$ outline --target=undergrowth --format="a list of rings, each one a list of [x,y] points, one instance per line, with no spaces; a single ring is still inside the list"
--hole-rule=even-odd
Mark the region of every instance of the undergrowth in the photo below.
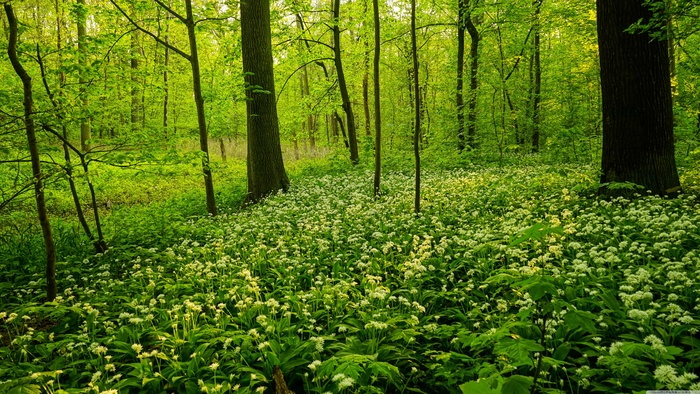
[[[692,193],[671,201],[645,195],[633,200],[599,200],[595,195],[596,179],[591,168],[557,165],[482,167],[466,165],[467,169],[429,170],[424,174],[423,213],[412,214],[412,180],[410,172],[385,172],[382,197],[372,197],[371,172],[362,168],[323,176],[312,169],[299,170],[290,193],[270,197],[259,205],[241,210],[234,204],[215,217],[192,214],[189,197],[125,210],[123,218],[112,215],[114,244],[106,254],[66,258],[58,266],[59,299],[52,303],[41,303],[45,284],[41,271],[12,267],[4,275],[0,313],[0,392],[26,392],[272,392],[272,369],[279,365],[289,387],[297,393],[356,392],[532,393],[637,392],[654,389],[699,389],[700,352],[699,291],[700,206]]]

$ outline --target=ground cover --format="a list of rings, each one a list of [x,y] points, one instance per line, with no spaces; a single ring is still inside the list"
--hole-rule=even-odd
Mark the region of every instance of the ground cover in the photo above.
[[[428,171],[424,177],[424,212],[417,216],[412,213],[412,173],[386,173],[381,198],[372,198],[371,172],[363,170],[297,179],[291,191],[244,210],[230,209],[217,217],[185,216],[162,214],[176,231],[160,236],[157,245],[144,242],[155,226],[146,220],[133,222],[133,234],[140,234],[141,242],[119,244],[105,254],[60,262],[57,270],[61,295],[54,303],[40,304],[44,284],[39,270],[31,280],[15,284],[0,304],[0,391],[33,392],[272,392],[273,366],[279,366],[288,384],[296,393],[377,392],[531,393],[636,392],[652,389],[699,389],[700,353],[699,321],[700,205],[692,192],[672,201],[650,197],[605,201],[594,198],[595,182],[591,167],[525,165]]]

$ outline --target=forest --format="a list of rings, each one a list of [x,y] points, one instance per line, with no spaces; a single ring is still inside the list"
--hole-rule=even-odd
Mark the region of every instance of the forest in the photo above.
[[[700,0],[0,0],[0,341],[0,393],[297,393],[458,393],[465,394],[644,393],[663,389],[700,394]]]

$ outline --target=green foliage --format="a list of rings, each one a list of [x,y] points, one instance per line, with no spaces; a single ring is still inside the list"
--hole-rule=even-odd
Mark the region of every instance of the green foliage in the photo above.
[[[181,188],[167,189],[176,197],[116,211],[107,221],[114,247],[103,255],[64,257],[58,267],[59,298],[54,303],[40,304],[44,283],[39,260],[5,266],[0,311],[0,379],[4,391],[39,390],[147,392],[254,392],[271,388],[273,366],[279,366],[289,386],[296,392],[456,392],[468,393],[589,392],[641,391],[649,388],[690,389],[697,387],[699,322],[693,317],[697,296],[700,238],[695,195],[684,195],[673,201],[649,196],[635,200],[586,198],[576,192],[593,186],[590,168],[558,166],[496,167],[425,171],[423,215],[412,215],[411,175],[386,169],[384,194],[375,200],[368,182],[372,171],[360,169],[321,175],[337,165],[332,157],[319,169],[298,164],[292,173],[292,190],[244,210],[224,208],[218,217],[205,217],[203,203]],[[243,189],[223,190],[221,196],[240,194]]]

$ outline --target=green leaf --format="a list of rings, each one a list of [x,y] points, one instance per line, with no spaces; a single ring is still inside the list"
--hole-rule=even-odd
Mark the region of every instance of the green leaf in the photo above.
[[[593,334],[597,332],[596,327],[593,319],[596,316],[591,313],[586,311],[573,310],[569,310],[564,316],[564,321],[566,325],[569,329],[573,331],[580,328],[587,332]]]
[[[569,353],[571,349],[571,345],[567,343],[563,343],[562,345],[558,346],[552,355],[553,359],[561,361],[565,360]]]
[[[506,379],[503,385],[501,393],[504,394],[528,394],[530,387],[533,383],[533,378],[520,375],[514,375]]]
[[[534,365],[531,355],[532,352],[539,352],[545,350],[542,346],[533,340],[527,339],[514,339],[506,337],[499,341],[494,347],[494,353],[504,355],[513,360],[513,366],[528,365]]]
[[[510,243],[509,246],[516,246],[526,241],[531,240],[539,240],[550,234],[556,233],[557,234],[563,234],[563,228],[559,226],[552,227],[541,223],[535,223],[535,224],[521,231],[521,235]]]
[[[544,280],[539,279],[533,283],[524,287],[523,290],[528,292],[533,300],[536,301],[542,298],[545,294],[556,295],[557,293],[557,288],[552,284]]]
[[[16,386],[11,389],[6,393],[10,394],[41,394],[41,390],[40,386],[33,384],[23,384],[25,385]]]
[[[463,394],[500,394],[499,390],[490,387],[490,382],[486,381],[487,380],[483,380],[478,382],[476,381],[471,381],[463,384],[459,386]]]

